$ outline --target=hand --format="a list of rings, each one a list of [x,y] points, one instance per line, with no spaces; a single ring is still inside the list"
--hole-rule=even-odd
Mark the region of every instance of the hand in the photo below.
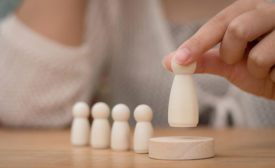
[[[164,61],[164,65],[168,70],[172,71],[171,66],[171,60],[173,56],[182,65],[187,65],[197,60],[197,68],[195,73],[208,73],[223,76],[238,87],[246,91],[256,95],[275,100],[275,26],[275,4],[273,4],[263,0],[239,0],[234,3],[220,12],[203,26],[189,39],[181,45],[178,49],[167,56]],[[211,49],[220,42],[221,44],[219,48]]]

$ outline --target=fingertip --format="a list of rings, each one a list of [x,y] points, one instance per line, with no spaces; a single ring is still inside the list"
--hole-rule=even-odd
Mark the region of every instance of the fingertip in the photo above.
[[[175,51],[173,52],[168,55],[165,63],[169,71],[173,72],[172,66],[171,61],[172,63],[172,59],[175,55]]]
[[[224,63],[228,65],[232,65],[237,63],[241,61],[242,60],[242,56],[235,57],[235,56],[233,57],[232,55],[239,55],[236,53],[232,54],[232,52],[230,52],[224,51],[224,49],[223,45],[221,45],[220,56],[221,59]]]
[[[247,69],[248,71],[254,78],[259,79],[263,79],[267,77],[269,72],[270,68],[267,66],[260,65],[257,61],[257,58],[253,58],[252,56],[249,56],[247,60]]]
[[[170,71],[167,65],[166,64],[166,59],[168,58],[165,58],[167,57],[163,58],[162,62],[162,66],[166,69]]]
[[[195,73],[202,73],[217,74],[221,75],[223,73],[222,70],[222,64],[223,64],[221,60],[220,59],[219,53],[219,49],[215,49],[217,48],[213,49],[212,49],[201,55],[197,61],[196,60],[197,64]]]
[[[172,68],[171,67],[171,61],[173,57],[175,54],[175,52],[173,52],[171,53],[163,59],[162,63],[163,67],[171,72],[173,72]]]

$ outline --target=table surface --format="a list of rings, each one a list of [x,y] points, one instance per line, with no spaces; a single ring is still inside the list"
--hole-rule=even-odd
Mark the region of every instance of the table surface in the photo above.
[[[263,129],[222,129],[200,128],[185,129],[183,128],[155,128],[155,136],[169,136],[176,135],[205,136],[214,137],[215,141],[215,149],[216,155],[214,158],[199,160],[177,161],[156,160],[148,158],[148,154],[135,154],[132,150],[124,152],[114,152],[109,149],[103,150],[97,150],[93,149],[89,146],[81,147],[75,147],[70,145],[70,130],[26,130],[0,129],[0,130],[0,167],[26,167],[30,168],[37,167],[42,168],[46,167],[57,168],[67,167],[65,168],[76,167],[78,168],[87,167],[91,168],[96,167],[118,167],[122,168],[127,167],[143,168],[148,167],[166,168],[179,167],[190,167],[195,168],[204,167],[231,167],[247,167],[251,168],[256,167],[275,167],[275,128]]]

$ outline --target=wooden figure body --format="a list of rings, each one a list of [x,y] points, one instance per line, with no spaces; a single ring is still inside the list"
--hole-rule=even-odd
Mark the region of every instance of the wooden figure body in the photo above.
[[[104,148],[108,148],[110,145],[110,138],[111,130],[110,125],[108,119],[110,113],[110,109],[107,104],[102,102],[98,102],[92,107],[91,112],[94,119],[94,120],[91,127],[91,134],[90,143],[93,148],[104,149]]]
[[[169,103],[168,114],[168,122],[171,127],[196,127],[198,123],[199,114],[198,111],[198,104],[197,95],[193,79],[191,74],[194,73],[194,72],[196,68],[196,64],[194,63],[188,66],[182,66],[177,63],[174,57],[172,60],[172,68],[175,75],[171,90]]]
[[[90,125],[88,120],[89,112],[89,107],[86,103],[82,102],[79,102],[75,104],[73,108],[73,115],[74,117],[71,129],[71,141],[72,145],[82,146],[83,145],[88,145],[89,139]]]
[[[134,136],[134,144],[133,142],[134,147],[134,151],[137,153],[148,153],[148,147],[149,139],[152,138],[154,133],[152,123],[151,125],[152,116],[153,118],[152,110],[149,106],[145,105],[141,105],[137,106],[134,112],[134,116],[137,123],[135,127]]]
[[[130,116],[130,111],[128,107],[126,105],[122,104],[119,104],[115,106],[112,111],[112,116],[114,120],[111,133],[111,146],[112,150],[120,151],[124,151],[129,149],[130,145],[130,127],[128,121],[128,120]]]

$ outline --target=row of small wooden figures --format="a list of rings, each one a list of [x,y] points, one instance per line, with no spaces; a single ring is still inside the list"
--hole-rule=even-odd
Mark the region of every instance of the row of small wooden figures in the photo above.
[[[114,121],[111,129],[108,118],[110,114],[110,109],[108,105],[103,102],[99,102],[93,105],[91,109],[91,114],[93,118],[92,126],[90,126],[88,118],[90,109],[86,102],[79,102],[74,105],[72,112],[74,117],[71,129],[71,141],[72,145],[81,146],[90,144],[93,148],[100,149],[105,149],[111,147],[112,150],[120,151],[124,151],[129,149],[130,145],[130,129],[129,125],[128,120],[130,116],[130,110],[127,105],[123,104],[118,104],[113,107],[112,112],[112,117]],[[147,105],[143,104],[136,107],[134,111],[134,117],[137,123],[135,127],[133,142],[134,151],[137,153],[148,153],[148,143],[150,138],[153,137],[154,131],[151,122],[153,116],[152,109]]]

